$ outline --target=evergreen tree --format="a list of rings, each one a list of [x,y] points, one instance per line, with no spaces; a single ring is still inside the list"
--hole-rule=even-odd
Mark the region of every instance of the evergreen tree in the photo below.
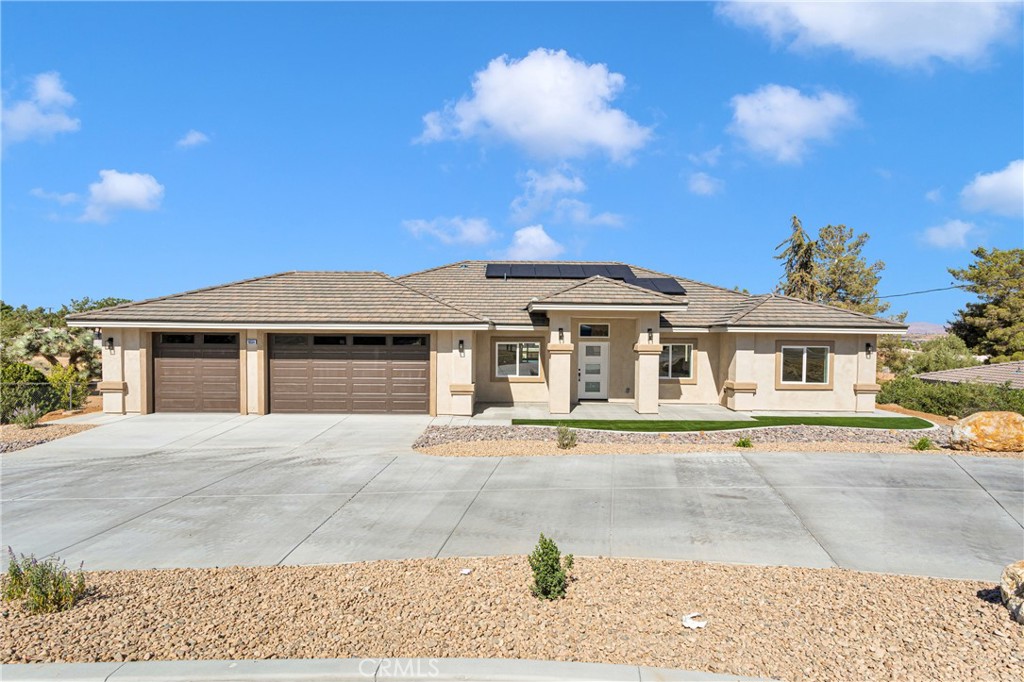
[[[792,219],[792,232],[789,238],[776,246],[776,251],[783,249],[781,253],[774,256],[775,259],[783,261],[784,274],[777,291],[784,295],[807,300],[816,300],[815,259],[816,246],[804,230],[798,217],[794,215]]]
[[[949,268],[950,274],[961,282],[968,283],[962,288],[977,295],[980,300],[965,305],[950,324],[951,332],[962,339],[975,353],[990,355],[990,363],[1024,359],[1024,249],[987,249],[980,247],[971,252],[977,260],[964,269]]]

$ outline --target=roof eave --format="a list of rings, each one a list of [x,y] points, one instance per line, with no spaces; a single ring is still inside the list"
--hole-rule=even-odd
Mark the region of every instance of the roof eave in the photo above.
[[[302,330],[345,331],[378,331],[489,330],[491,325],[485,322],[462,322],[444,323],[434,322],[412,323],[374,322],[337,322],[333,323],[319,322],[264,322],[250,321],[228,322],[223,321],[125,320],[68,320],[69,327],[133,328],[145,329],[204,330],[236,330],[252,329],[264,331],[297,331]]]
[[[633,311],[660,312],[685,312],[688,308],[688,304],[682,304],[666,305],[661,303],[649,304],[590,304],[533,302],[529,304],[527,309],[531,312],[538,311]]]
[[[789,327],[783,326],[753,326],[731,325],[711,325],[710,331],[721,333],[749,333],[753,332],[770,333],[818,333],[841,334],[878,334],[905,335],[908,330],[904,327],[836,327],[806,325]]]

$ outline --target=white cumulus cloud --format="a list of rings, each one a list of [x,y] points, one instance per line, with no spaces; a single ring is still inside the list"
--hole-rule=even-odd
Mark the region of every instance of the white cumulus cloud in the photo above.
[[[942,188],[935,188],[926,192],[924,196],[926,200],[932,203],[938,203],[942,201]]]
[[[854,102],[838,93],[826,91],[804,96],[797,88],[768,83],[750,94],[737,95],[732,98],[733,118],[728,130],[743,141],[754,152],[767,156],[781,163],[800,163],[807,154],[811,143],[830,141],[839,129],[857,120]]]
[[[33,79],[31,91],[27,99],[14,101],[10,106],[4,105],[2,111],[2,133],[5,144],[25,141],[31,139],[49,140],[59,133],[75,132],[81,128],[79,119],[70,117],[67,110],[75,104],[75,98],[66,90],[58,72],[48,72],[36,75]]]
[[[722,148],[720,144],[713,148],[697,153],[691,153],[687,155],[691,163],[700,166],[716,166],[720,159],[722,154]]]
[[[100,182],[90,184],[88,201],[84,212],[80,219],[87,222],[108,222],[112,213],[122,210],[152,211],[160,207],[164,193],[164,187],[152,175],[140,173],[122,173],[116,170],[100,170]]]
[[[475,137],[511,141],[535,156],[549,158],[569,158],[583,156],[595,150],[607,153],[613,160],[624,161],[648,142],[652,135],[651,129],[641,125],[612,104],[625,87],[625,76],[611,72],[605,64],[591,64],[572,58],[563,50],[557,51],[540,48],[517,60],[504,55],[494,59],[473,77],[472,95],[424,116],[424,131],[416,141],[427,142],[456,138],[466,139]]]
[[[1012,38],[1020,28],[1020,2],[853,2],[731,2],[718,5],[717,12],[740,26],[761,30],[776,44],[787,44],[795,51],[807,51],[817,48],[843,49],[859,59],[876,60],[902,67],[925,66],[936,60],[969,65],[984,61],[993,45]]]
[[[1001,170],[988,173],[978,173],[975,177],[961,192],[961,201],[968,210],[979,212],[983,211],[1013,217],[1024,215],[1024,160],[1014,160]]]
[[[504,257],[513,260],[542,260],[553,259],[564,251],[564,247],[549,236],[540,224],[521,228],[514,233],[513,242],[505,252]]]
[[[586,184],[579,176],[567,170],[553,169],[543,173],[530,169],[519,179],[524,191],[514,198],[510,205],[511,216],[513,221],[522,223],[531,221],[539,215],[551,209],[557,197],[569,194],[578,194],[586,191]]]
[[[711,196],[719,193],[724,190],[724,181],[718,178],[712,176],[704,172],[695,172],[690,175],[688,179],[688,188],[691,193],[703,196]]]
[[[590,204],[577,199],[563,198],[556,205],[553,212],[555,222],[569,223],[579,226],[591,226],[620,227],[625,223],[622,215],[610,212],[594,213]]]
[[[429,236],[446,245],[480,245],[488,243],[497,237],[497,233],[491,228],[488,221],[483,218],[464,218],[460,216],[453,217],[439,217],[432,220],[415,219],[403,221],[403,226],[416,237]]]
[[[209,137],[200,131],[191,128],[187,133],[177,140],[176,146],[180,148],[189,148],[201,145],[209,142]]]
[[[37,198],[58,203],[62,206],[77,202],[79,198],[78,194],[74,193],[62,193],[45,190],[41,188],[34,188],[30,190],[30,195]]]
[[[977,229],[974,224],[958,220],[950,220],[942,224],[930,227],[924,230],[921,236],[925,243],[936,248],[963,248],[967,246],[967,238]]]

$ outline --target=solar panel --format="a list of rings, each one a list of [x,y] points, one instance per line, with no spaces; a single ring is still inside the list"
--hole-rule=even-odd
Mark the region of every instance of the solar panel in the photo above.
[[[638,278],[629,283],[648,290],[671,295],[682,295],[686,293],[684,288],[675,280],[671,278]]]
[[[557,264],[562,278],[573,279],[581,279],[585,277],[582,266],[578,264],[564,264]]]
[[[507,276],[509,272],[509,264],[497,263],[490,263],[486,265],[485,274],[485,278],[503,278]]]
[[[561,278],[560,268],[558,264],[550,263],[544,263],[534,265],[535,273],[535,277],[540,278]]]
[[[610,274],[609,276],[612,278],[626,281],[635,279],[635,275],[629,266],[618,264],[609,264],[605,266]]]
[[[534,264],[510,264],[510,277],[515,278],[534,278],[535,276]]]
[[[611,277],[606,266],[602,264],[584,264],[584,272],[586,277],[598,276]]]

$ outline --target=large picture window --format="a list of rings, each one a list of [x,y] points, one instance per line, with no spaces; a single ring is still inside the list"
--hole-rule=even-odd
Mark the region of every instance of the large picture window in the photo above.
[[[660,356],[660,367],[659,376],[664,379],[681,378],[689,379],[693,377],[693,344],[686,343],[684,344],[668,344],[663,346]]]
[[[496,343],[496,366],[495,373],[497,377],[540,377],[540,342],[533,341],[531,342],[502,342]]]
[[[783,346],[781,350],[781,383],[786,384],[826,384],[830,381],[828,375],[830,348],[826,346]]]

